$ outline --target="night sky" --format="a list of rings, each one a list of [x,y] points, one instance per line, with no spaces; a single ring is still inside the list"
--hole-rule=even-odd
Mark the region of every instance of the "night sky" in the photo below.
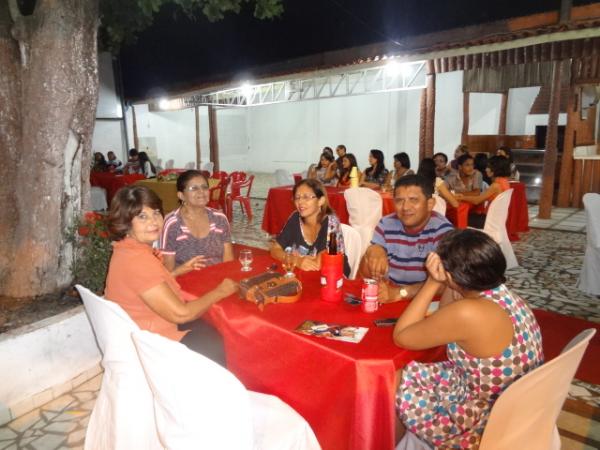
[[[189,87],[213,80],[227,79],[244,72],[243,78],[251,79],[249,68],[317,53],[373,43],[396,40],[403,37],[526,15],[560,8],[560,0],[283,0],[284,14],[275,20],[257,20],[252,15],[252,7],[248,4],[239,15],[231,14],[221,21],[212,24],[201,15],[193,21],[177,11],[176,7],[169,5],[162,8],[151,27],[142,32],[135,44],[123,48],[120,55],[125,97],[129,99],[145,98],[155,94],[156,89],[167,91]],[[595,0],[574,0],[573,5],[591,3]]]

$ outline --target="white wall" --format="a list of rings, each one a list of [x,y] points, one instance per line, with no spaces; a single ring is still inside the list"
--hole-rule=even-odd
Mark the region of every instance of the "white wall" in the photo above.
[[[501,94],[483,93],[471,93],[469,97],[469,135],[494,135],[498,133],[500,114],[501,98]]]
[[[509,135],[526,135],[526,120],[532,105],[539,92],[540,86],[534,87],[515,88],[509,89],[508,96],[506,133]]]
[[[456,71],[436,75],[436,91],[434,153],[441,152],[445,153],[450,160],[453,158],[454,150],[461,142],[461,138],[463,122],[463,71]],[[416,129],[418,134],[418,123]]]
[[[525,122],[525,135],[535,135],[535,129],[536,125],[548,125],[549,115],[547,114],[537,114],[533,115],[527,115]],[[558,119],[558,125],[566,125],[567,117],[566,113],[560,113]]]

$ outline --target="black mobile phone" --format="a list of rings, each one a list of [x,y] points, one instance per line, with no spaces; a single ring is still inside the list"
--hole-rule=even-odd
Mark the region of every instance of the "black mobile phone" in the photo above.
[[[394,326],[399,318],[386,318],[384,319],[378,319],[374,320],[374,324],[378,327],[387,327]]]
[[[348,293],[346,293],[344,299],[347,303],[354,305],[356,305],[362,303],[362,300],[358,297],[352,294]]]

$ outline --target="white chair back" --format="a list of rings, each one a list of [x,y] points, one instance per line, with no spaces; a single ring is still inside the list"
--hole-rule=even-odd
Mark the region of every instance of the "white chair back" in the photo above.
[[[439,213],[440,215],[445,216],[447,206],[446,202],[441,196],[437,194],[433,194],[433,197],[435,201],[435,204],[433,210]]]
[[[483,231],[495,240],[501,248],[507,263],[507,269],[518,267],[518,262],[514,253],[506,228],[506,222],[513,189],[511,188],[501,193],[493,200],[489,206]]]
[[[382,216],[382,200],[380,194],[369,188],[358,187],[345,190],[344,195],[349,216],[349,221],[351,226],[360,233],[362,245],[361,248],[361,257],[365,252],[370,243],[375,228]]]
[[[196,168],[196,163],[192,161],[190,161],[184,165],[184,169],[188,170],[192,170]]]
[[[84,287],[77,285],[76,287],[80,294],[103,356],[102,363],[104,370],[102,385],[87,428],[85,443],[85,450],[129,450],[135,448],[160,449],[164,448],[159,441],[155,421],[152,395],[131,339],[131,333],[140,329],[122,308],[113,302],[100,298]]]
[[[286,170],[282,169],[279,169],[275,171],[275,185],[278,186],[284,186],[293,185],[295,184],[294,179],[294,178],[291,173]]]
[[[513,383],[502,393],[494,404],[480,444],[480,450],[526,448],[530,450],[547,450],[560,448],[560,440],[556,427],[556,421],[568,392],[572,380],[590,340],[595,335],[596,329],[589,329],[581,332],[569,342],[560,355],[525,375]]]
[[[107,196],[106,189],[96,186],[92,186],[90,190],[90,197],[91,209],[94,211],[102,211],[108,208],[107,200]]]
[[[212,162],[207,162],[202,166],[202,170],[206,170],[207,171],[211,174],[213,173],[214,165],[214,163]]]
[[[583,202],[586,213],[586,247],[584,259],[577,285],[578,289],[588,294],[597,296],[600,295],[600,198],[600,194],[596,193],[588,193],[583,196]]]
[[[291,408],[276,397],[250,392],[229,371],[203,356],[190,350],[182,344],[147,331],[136,331],[131,335],[154,395],[159,434],[166,447],[172,449],[222,449],[307,450],[318,449],[319,445],[307,423]]]
[[[170,160],[167,160],[165,165],[165,169],[170,169],[174,168],[174,160],[172,159],[168,159]]]
[[[341,228],[344,241],[344,246],[346,254],[351,271],[349,279],[355,279],[360,264],[361,256],[362,242],[360,233],[349,225],[341,224]]]

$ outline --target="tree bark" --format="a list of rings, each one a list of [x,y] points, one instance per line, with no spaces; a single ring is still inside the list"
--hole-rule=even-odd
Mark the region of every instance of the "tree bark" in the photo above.
[[[214,165],[213,171],[216,172],[220,171],[219,156],[218,130],[217,113],[217,109],[212,105],[208,107],[209,131],[210,135],[209,137],[210,155],[210,159]]]
[[[427,63],[427,68],[428,72],[426,76],[427,103],[426,124],[426,134],[425,157],[433,157],[434,152],[435,132],[435,111],[436,89],[436,74],[433,65],[433,61],[429,60]]]
[[[11,257],[0,257],[0,295],[12,297],[34,296],[54,292],[68,285],[71,279],[72,250],[65,240],[66,232],[86,205],[89,194],[89,172],[91,157],[91,145],[98,91],[97,54],[98,0],[39,0],[32,15],[14,17],[12,27],[7,36],[8,12],[4,1],[0,2],[0,98],[0,152],[3,162],[0,174],[4,181],[0,187],[0,208],[5,212],[0,220],[0,253]]]
[[[419,161],[425,158],[426,154],[426,126],[427,104],[427,90],[422,88],[420,98],[420,110],[419,133]]]
[[[463,120],[461,136],[461,144],[466,145],[468,144],[469,116],[469,112],[470,92],[463,92]]]

